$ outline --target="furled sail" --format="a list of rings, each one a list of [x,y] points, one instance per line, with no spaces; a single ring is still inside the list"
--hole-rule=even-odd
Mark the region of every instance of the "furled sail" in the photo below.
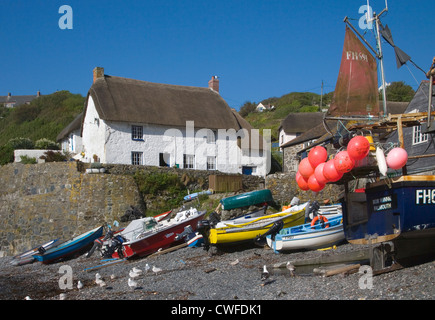
[[[379,98],[377,76],[377,63],[375,59],[348,26],[346,26],[345,38],[344,43],[341,64],[332,102],[326,117],[331,117],[360,115],[368,115],[379,116]]]

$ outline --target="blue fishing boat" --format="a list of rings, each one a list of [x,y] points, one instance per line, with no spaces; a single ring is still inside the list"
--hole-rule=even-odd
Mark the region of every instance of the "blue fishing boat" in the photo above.
[[[301,250],[309,250],[323,248],[341,243],[345,240],[342,215],[339,214],[329,219],[323,216],[316,216],[321,218],[315,219],[310,223],[282,229],[277,234],[268,235],[266,239],[268,246],[272,248],[276,253],[284,251]],[[316,223],[318,219],[321,223]]]
[[[396,178],[386,179],[367,185],[364,193],[348,195],[347,201],[343,203],[345,207],[344,222],[346,239],[352,244],[374,244],[390,242],[396,254],[396,259],[421,255],[426,253],[434,252],[435,234],[435,176],[411,175],[404,175]]]
[[[61,259],[70,258],[75,255],[83,251],[88,247],[91,246],[96,239],[102,236],[103,232],[103,226],[91,230],[76,237],[68,241],[62,243],[42,253],[37,254],[33,255],[35,259],[45,264],[55,262]]]

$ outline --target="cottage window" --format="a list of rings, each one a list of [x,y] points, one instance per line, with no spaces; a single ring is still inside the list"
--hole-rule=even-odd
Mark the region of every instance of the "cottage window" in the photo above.
[[[422,130],[420,125],[413,127],[413,145],[423,143],[428,141],[428,134],[426,133],[422,133]]]
[[[142,165],[143,157],[143,152],[133,152],[132,151],[131,156],[132,165]]]
[[[138,126],[132,125],[132,140],[143,140],[143,128],[142,126]]]
[[[189,169],[194,169],[194,155],[188,155],[184,154],[183,156],[184,168]]]
[[[212,156],[208,156],[207,159],[207,170],[216,170],[216,157]]]
[[[215,144],[216,140],[215,142],[215,132],[211,130],[207,130],[207,143],[210,144]]]

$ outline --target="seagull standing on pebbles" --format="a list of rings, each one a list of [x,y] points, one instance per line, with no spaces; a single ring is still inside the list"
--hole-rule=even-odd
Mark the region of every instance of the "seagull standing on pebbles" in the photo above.
[[[266,265],[264,265],[263,270],[261,276],[261,280],[264,281],[269,278],[269,273],[266,267]]]
[[[158,273],[162,271],[162,269],[155,266],[153,266],[152,269],[153,272],[157,274]]]
[[[143,272],[142,270],[136,267],[133,267],[132,271],[136,273],[137,274],[141,275]]]
[[[130,278],[128,280],[128,286],[132,289],[134,290],[135,289],[138,287],[138,283],[134,280]]]
[[[145,266],[145,272],[149,272],[148,271],[150,268],[149,264],[147,263]]]
[[[295,269],[294,265],[289,262],[287,262],[286,267],[289,270],[291,278],[292,277],[296,276],[295,275],[294,271]]]
[[[135,272],[134,270],[130,270],[129,273],[129,277],[133,279],[140,277],[141,274]]]
[[[77,287],[79,290],[83,288],[83,284],[79,279],[77,286]]]
[[[59,300],[66,300],[67,297],[66,293],[61,293],[59,296]]]

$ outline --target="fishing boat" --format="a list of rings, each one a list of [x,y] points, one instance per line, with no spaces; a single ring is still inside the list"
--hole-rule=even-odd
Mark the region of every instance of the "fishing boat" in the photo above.
[[[327,247],[330,246],[335,245],[345,240],[342,215],[335,215],[337,216],[327,219],[321,223],[309,223],[288,228],[283,229],[274,235],[268,235],[266,239],[268,246],[276,252],[299,250],[309,250]]]
[[[394,261],[402,265],[412,261],[418,256],[431,255],[435,254],[435,192],[435,179],[433,175],[435,150],[434,146],[435,138],[431,118],[435,114],[431,103],[433,96],[433,75],[427,84],[421,86],[403,114],[390,114],[387,108],[381,36],[394,48],[398,68],[410,61],[415,65],[411,58],[394,44],[388,26],[383,27],[379,16],[388,11],[387,7],[378,14],[374,14],[371,19],[375,28],[376,50],[371,46],[351,23],[345,18],[346,30],[340,69],[331,105],[325,117],[325,128],[328,128],[328,121],[337,120],[337,132],[327,129],[328,133],[310,146],[311,148],[321,143],[332,145],[335,149],[350,151],[351,140],[369,133],[370,150],[365,158],[357,161],[349,167],[337,184],[343,184],[345,188],[345,195],[342,200],[343,204],[343,223],[346,240],[353,244],[373,245],[373,265],[377,268],[384,268]],[[382,83],[383,111],[379,107],[378,77],[376,57],[379,61]],[[364,187],[359,193],[353,190],[355,183],[363,182]],[[374,53],[375,57],[370,53],[369,49]],[[363,40],[367,47],[359,40]]]
[[[191,208],[177,213],[174,217],[169,220],[165,219],[158,222],[150,220],[146,222],[146,224],[134,221],[123,230],[122,235],[126,240],[122,245],[122,253],[125,258],[140,257],[154,253],[160,249],[164,249],[176,244],[180,241],[175,239],[177,235],[183,232],[185,227],[189,225],[192,227],[192,230],[196,230],[197,224],[198,221],[204,218],[206,211],[199,211],[195,208]],[[113,257],[115,258],[119,258],[119,254],[114,252]]]
[[[39,252],[43,252],[54,246],[58,243],[59,239],[54,239],[47,242],[37,246],[29,250],[18,255],[14,256],[10,263],[13,265],[22,265],[31,263],[35,261],[35,257],[33,257],[33,255]]]
[[[65,259],[70,258],[84,251],[93,244],[94,240],[102,236],[103,230],[103,226],[101,226],[75,237],[68,241],[61,243],[58,245],[49,249],[42,253],[34,254],[33,256],[36,260],[46,264],[52,263],[57,261],[61,259]]]
[[[223,210],[229,210],[237,208],[246,207],[253,205],[255,205],[272,202],[273,201],[272,192],[268,189],[264,189],[260,190],[257,190],[221,199],[220,202]]]
[[[303,204],[295,206],[278,213],[259,216],[244,216],[235,219],[222,221],[219,222],[209,230],[209,234],[208,238],[211,245],[231,244],[247,241],[252,241],[268,232],[273,225],[278,222],[282,222],[282,227],[289,227],[304,223],[305,213],[305,209],[308,205],[308,202]]]

